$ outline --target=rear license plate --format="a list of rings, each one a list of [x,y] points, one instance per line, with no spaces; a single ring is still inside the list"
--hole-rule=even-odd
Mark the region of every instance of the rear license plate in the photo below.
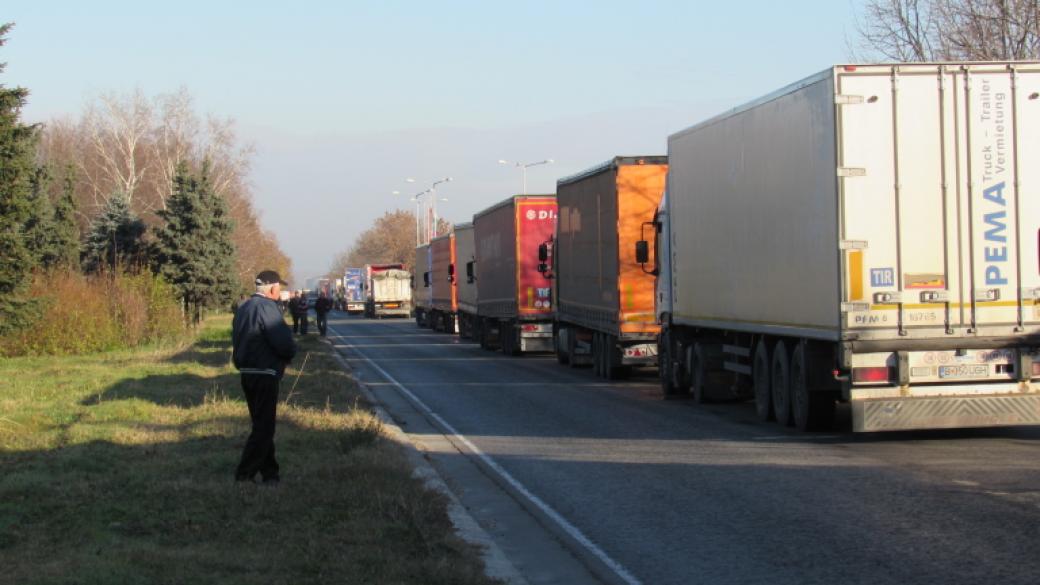
[[[383,305],[385,309],[386,308],[398,308],[399,306],[399,304],[395,303],[388,303]]]
[[[948,365],[939,367],[939,377],[944,379],[951,378],[962,378],[985,377],[989,375],[989,365]]]

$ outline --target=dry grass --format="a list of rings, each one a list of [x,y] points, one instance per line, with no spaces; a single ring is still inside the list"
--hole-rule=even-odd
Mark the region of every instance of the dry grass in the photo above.
[[[442,497],[425,489],[412,475],[400,447],[389,441],[350,381],[331,358],[328,347],[311,337],[300,345],[310,356],[295,391],[280,406],[276,443],[283,476],[279,488],[236,485],[231,479],[249,424],[236,373],[229,365],[228,319],[211,320],[195,344],[175,350],[129,351],[77,357],[9,359],[0,364],[0,576],[0,583],[287,583],[360,583],[471,584],[488,583],[475,550],[454,537]],[[290,369],[281,387],[284,400],[298,371]]]

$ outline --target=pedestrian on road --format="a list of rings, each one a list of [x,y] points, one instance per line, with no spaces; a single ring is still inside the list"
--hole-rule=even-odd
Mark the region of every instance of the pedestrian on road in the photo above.
[[[295,299],[295,303],[291,303],[290,312],[292,313],[294,325],[294,332],[298,333],[302,335],[306,335],[308,331],[308,317],[309,305],[308,300],[302,290],[298,290],[297,295]]]
[[[333,300],[323,291],[315,303],[316,322],[319,332],[322,337],[326,337],[327,327],[327,315],[333,306]]]
[[[294,334],[299,334],[299,319],[297,315],[296,306],[299,296],[299,291],[293,291],[290,298],[287,303],[287,310],[292,320],[292,329]]]
[[[233,320],[233,363],[241,374],[241,382],[248,406],[252,427],[235,474],[236,481],[253,482],[258,472],[265,484],[276,484],[279,480],[279,466],[275,458],[274,440],[279,384],[287,365],[298,351],[292,334],[277,305],[281,286],[286,284],[275,271],[265,270],[257,275],[255,281],[256,293],[238,307]]]

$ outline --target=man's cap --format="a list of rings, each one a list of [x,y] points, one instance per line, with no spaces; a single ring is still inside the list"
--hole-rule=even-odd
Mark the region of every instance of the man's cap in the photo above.
[[[270,270],[265,270],[256,275],[255,284],[258,286],[270,285],[278,283],[287,287],[288,283],[281,279],[280,275],[276,271]]]

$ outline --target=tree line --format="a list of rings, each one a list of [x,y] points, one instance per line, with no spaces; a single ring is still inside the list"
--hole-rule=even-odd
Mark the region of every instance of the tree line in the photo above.
[[[334,257],[326,277],[333,279],[342,277],[346,268],[360,268],[367,264],[400,263],[411,269],[415,262],[415,253],[417,236],[415,214],[411,211],[397,209],[386,212],[375,220],[371,226],[356,237],[353,243]],[[437,233],[448,234],[453,230],[453,224],[439,217]]]
[[[0,83],[0,336],[29,327],[40,315],[39,278],[55,271],[72,271],[94,276],[147,272],[172,285],[187,321],[196,323],[206,307],[227,306],[234,295],[250,288],[254,273],[269,267],[287,275],[291,265],[273,235],[261,228],[246,181],[251,150],[238,144],[232,121],[198,117],[185,90],[148,100],[138,91],[126,96],[107,94],[88,104],[79,120],[69,118],[28,125],[20,119],[30,90]],[[0,25],[0,48],[5,44],[12,24]]]

